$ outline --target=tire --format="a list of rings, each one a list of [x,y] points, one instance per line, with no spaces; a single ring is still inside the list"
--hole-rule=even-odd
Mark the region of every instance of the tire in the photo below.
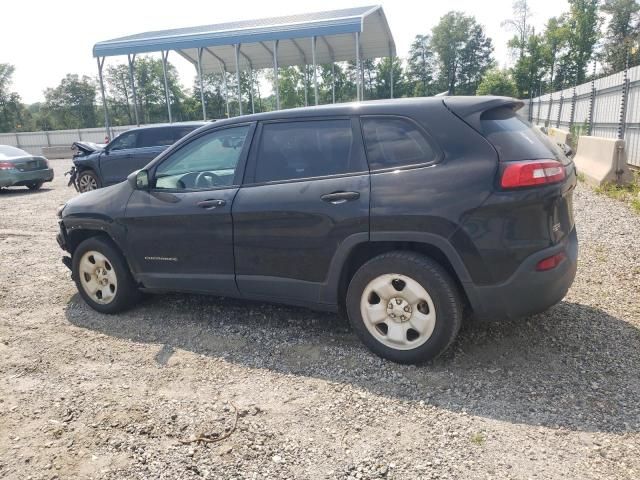
[[[76,181],[77,186],[80,193],[84,193],[90,191],[101,188],[101,182],[98,176],[93,170],[88,169],[80,172]]]
[[[350,323],[361,341],[378,356],[395,362],[411,364],[429,361],[443,353],[453,342],[461,326],[463,315],[463,305],[460,292],[455,282],[442,266],[428,257],[411,252],[395,251],[375,257],[360,267],[351,279],[346,296],[346,307]]]
[[[42,187],[44,182],[37,182],[29,184],[27,186],[28,189],[33,191],[38,190]]]
[[[92,237],[80,243],[73,253],[72,264],[72,275],[79,293],[87,304],[96,311],[109,314],[117,313],[125,310],[136,304],[140,297],[140,293],[132,277],[125,260],[113,243],[109,240],[102,237]]]

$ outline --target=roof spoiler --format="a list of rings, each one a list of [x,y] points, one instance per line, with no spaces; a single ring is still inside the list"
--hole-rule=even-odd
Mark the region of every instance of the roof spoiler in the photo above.
[[[484,96],[454,96],[444,98],[443,102],[448,109],[478,131],[481,131],[480,119],[482,114],[487,111],[495,108],[504,107],[510,108],[514,111],[521,109],[524,105],[524,101],[508,97]]]

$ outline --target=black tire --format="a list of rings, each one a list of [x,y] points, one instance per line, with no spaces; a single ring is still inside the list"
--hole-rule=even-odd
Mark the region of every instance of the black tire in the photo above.
[[[80,193],[82,193],[100,188],[102,187],[101,182],[99,177],[94,171],[90,169],[80,171],[76,180],[76,184]]]
[[[33,191],[38,190],[42,187],[44,182],[37,182],[29,184],[27,186],[28,189]]]
[[[87,304],[96,311],[108,314],[114,314],[130,308],[138,302],[141,295],[132,277],[126,261],[112,241],[103,237],[91,237],[80,243],[73,253],[72,264],[72,275],[79,293]],[[100,303],[94,300],[85,289],[81,282],[80,262],[85,253],[94,251],[103,255],[108,261],[115,274],[117,281],[117,287],[113,299],[108,303]]]
[[[360,267],[351,279],[346,296],[346,307],[350,323],[358,336],[365,345],[380,357],[399,363],[413,364],[432,360],[444,352],[453,342],[461,326],[464,310],[460,292],[455,282],[440,264],[426,256],[407,251],[394,251],[373,258]],[[435,325],[431,334],[424,343],[414,348],[402,350],[389,347],[376,338],[367,328],[361,312],[361,298],[367,286],[373,280],[385,274],[400,274],[411,278],[427,291],[433,302],[436,314]]]

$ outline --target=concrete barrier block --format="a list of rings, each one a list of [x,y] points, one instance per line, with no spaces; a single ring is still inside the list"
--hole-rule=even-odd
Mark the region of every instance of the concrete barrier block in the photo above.
[[[74,153],[70,146],[54,146],[50,147],[42,147],[42,155],[49,159],[59,159],[72,158]]]
[[[571,133],[568,131],[553,127],[549,127],[547,130],[547,134],[552,141],[556,144],[561,146],[567,144],[565,145],[570,145]]]
[[[583,175],[586,181],[594,186],[598,186],[608,183],[627,184],[633,180],[633,178],[626,161],[626,152],[624,140],[587,136],[580,136],[578,142],[577,151],[574,160],[579,175]]]

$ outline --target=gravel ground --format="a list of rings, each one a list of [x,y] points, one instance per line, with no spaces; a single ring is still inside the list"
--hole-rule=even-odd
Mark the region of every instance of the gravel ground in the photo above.
[[[189,295],[150,296],[135,310],[116,316],[104,316],[89,309],[78,297],[55,241],[57,206],[76,193],[65,185],[62,175],[69,161],[55,161],[56,180],[38,193],[17,189],[0,191],[0,475],[7,479],[99,478],[157,479],[168,478],[362,478],[639,479],[640,470],[640,218],[622,204],[579,186],[574,203],[581,246],[578,276],[565,300],[545,313],[521,321],[466,325],[452,349],[439,360],[420,367],[394,365],[370,354],[337,316],[292,308]],[[229,436],[211,444],[180,443],[201,434]]]

